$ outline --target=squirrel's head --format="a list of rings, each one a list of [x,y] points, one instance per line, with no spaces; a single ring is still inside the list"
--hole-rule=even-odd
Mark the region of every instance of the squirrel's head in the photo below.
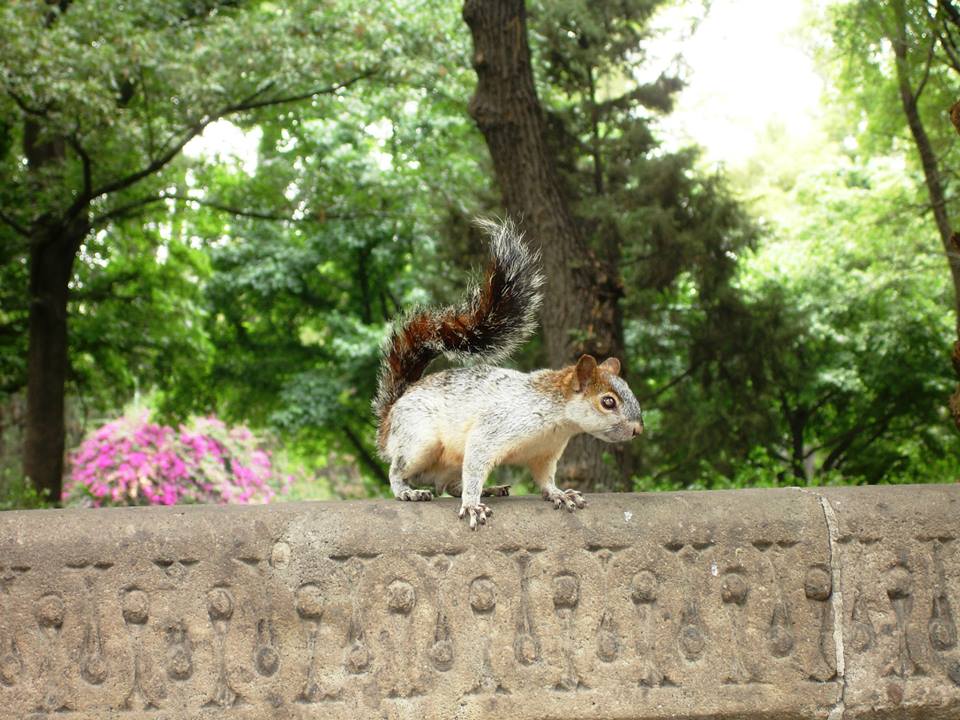
[[[620,376],[620,361],[612,356],[600,363],[591,355],[582,355],[575,366],[568,368],[568,399],[566,410],[568,419],[579,426],[581,430],[607,442],[627,441],[639,435],[644,429],[639,403],[627,384]]]

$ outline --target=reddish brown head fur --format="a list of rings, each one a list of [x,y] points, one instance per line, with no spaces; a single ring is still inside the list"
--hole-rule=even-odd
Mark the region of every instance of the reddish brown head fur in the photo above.
[[[583,355],[576,364],[545,374],[540,382],[544,390],[558,394],[567,399],[578,393],[585,393],[590,396],[596,397],[608,392],[616,393],[611,387],[609,377],[619,375],[621,367],[619,361],[612,357],[599,364],[592,355]]]
[[[610,391],[611,389],[609,380],[610,376],[619,376],[621,365],[618,359],[613,357],[608,358],[599,364],[592,355],[584,354],[579,359],[576,365],[571,368],[573,391],[578,392],[585,392],[592,395]]]

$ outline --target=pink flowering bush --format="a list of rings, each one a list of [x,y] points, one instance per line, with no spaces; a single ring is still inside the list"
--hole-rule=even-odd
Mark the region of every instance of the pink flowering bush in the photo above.
[[[276,471],[269,451],[263,449],[255,436],[244,426],[228,427],[216,417],[197,418],[177,429],[149,422],[147,413],[132,416],[124,416],[101,427],[88,437],[71,456],[71,474],[63,489],[64,503],[92,507],[112,505],[171,505],[183,503],[267,503],[278,493],[286,492],[292,479]]]

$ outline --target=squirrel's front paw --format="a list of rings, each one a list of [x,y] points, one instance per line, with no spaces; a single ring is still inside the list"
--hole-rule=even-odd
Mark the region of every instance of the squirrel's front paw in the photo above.
[[[562,490],[555,488],[552,490],[544,490],[543,495],[543,499],[554,503],[556,509],[560,509],[562,506],[572,513],[575,508],[582,509],[586,507],[586,502],[579,491],[572,489]]]
[[[420,490],[408,489],[402,491],[396,495],[397,500],[406,501],[431,501],[433,498],[433,494],[427,490]]]
[[[488,517],[492,516],[492,510],[482,503],[472,505],[462,505],[459,512],[459,518],[463,520],[464,516],[469,518],[469,525],[470,529],[475,530],[481,525],[485,524]]]

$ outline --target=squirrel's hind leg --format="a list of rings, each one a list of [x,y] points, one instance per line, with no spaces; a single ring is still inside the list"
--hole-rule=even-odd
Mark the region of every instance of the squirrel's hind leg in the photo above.
[[[495,486],[483,487],[481,491],[481,497],[502,497],[509,496],[511,484],[509,484]],[[462,487],[458,484],[446,488],[450,495],[456,497],[461,497],[462,493]]]
[[[433,499],[433,495],[429,490],[417,489],[411,488],[407,481],[408,475],[406,471],[406,464],[403,457],[396,457],[391,463],[389,474],[391,489],[397,500],[406,501],[429,501]]]
[[[509,496],[511,484],[503,484],[505,485],[499,485],[486,487],[482,488],[481,497],[502,497]]]

